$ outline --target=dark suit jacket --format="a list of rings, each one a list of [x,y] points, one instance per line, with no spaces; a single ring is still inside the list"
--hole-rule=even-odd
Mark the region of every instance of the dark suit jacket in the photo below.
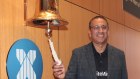
[[[90,43],[86,45],[81,47],[74,50],[73,51],[73,52],[69,65],[65,78],[66,79],[97,79],[96,74],[96,67],[94,57],[92,45],[92,43]],[[108,79],[128,79],[127,74],[126,64],[125,57],[123,51],[120,50],[110,45],[107,46],[108,50]]]

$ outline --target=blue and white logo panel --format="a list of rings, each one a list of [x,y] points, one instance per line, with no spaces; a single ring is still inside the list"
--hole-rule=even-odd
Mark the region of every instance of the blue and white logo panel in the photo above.
[[[8,55],[7,62],[7,68],[8,78],[11,79],[41,79],[42,75],[43,69],[42,57],[40,52],[38,48],[31,40],[26,39],[23,39],[16,41],[11,48]]]

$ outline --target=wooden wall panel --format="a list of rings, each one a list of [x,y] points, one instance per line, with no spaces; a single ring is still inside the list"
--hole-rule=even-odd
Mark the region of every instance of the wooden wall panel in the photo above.
[[[121,24],[124,24],[124,16],[123,7],[122,3],[123,5],[123,0],[100,0],[100,14],[101,14],[111,19],[112,20],[117,22]]]
[[[1,33],[0,37],[1,39],[0,44],[1,48],[0,52],[2,57],[1,58],[1,64],[0,62],[1,67],[1,71],[2,73],[0,74],[0,78],[3,79],[7,79],[6,66],[6,60],[8,52],[12,44],[13,43],[16,36],[14,31],[16,30],[19,34],[21,34],[20,36],[23,36],[23,33],[20,32],[22,27],[19,27],[17,28],[16,24],[12,24],[14,23],[18,23],[17,22],[21,23],[23,21],[19,20],[19,19],[23,18],[15,15],[21,15],[17,13],[17,10],[19,10],[23,7],[17,7],[18,5],[22,5],[20,2],[16,1],[15,0],[15,4],[16,2],[19,4],[15,5],[14,4],[11,0],[7,1],[9,0],[4,0],[6,1],[2,1],[1,0],[2,4],[1,6],[0,4],[2,11],[0,14],[1,17],[0,22],[0,26],[1,30],[0,28]],[[18,38],[19,35],[17,35]],[[16,20],[18,21],[15,21]]]
[[[121,25],[116,23],[117,22],[115,22],[108,20],[109,22],[109,43],[118,48],[124,51],[125,51],[125,31],[124,26]]]
[[[64,0],[67,1],[71,2],[77,5],[87,9],[96,13],[99,13],[100,9],[100,8],[99,4],[100,0]]]
[[[123,0],[100,0],[100,14],[101,14],[105,16],[111,20],[118,23],[122,25],[125,25],[125,27],[128,27],[133,29],[137,31],[140,31],[140,20],[136,17],[132,15],[124,10],[123,9]]]
[[[127,63],[128,73],[129,79],[136,79],[140,78],[140,74],[139,76],[140,70],[140,60],[139,62],[140,58],[140,32],[138,32],[134,30],[127,28],[125,28],[126,32],[126,37],[125,35],[126,41],[125,39],[126,45],[126,57]]]
[[[64,64],[67,69],[72,52],[73,49],[81,46],[88,43],[89,42],[88,35],[88,21],[94,16],[96,15],[83,9],[79,7],[69,3],[65,1],[60,0],[60,11],[62,16],[66,18],[69,23],[67,27],[69,29],[67,30],[59,30],[59,53],[60,57]]]
[[[138,31],[140,31],[140,25],[139,27],[140,23],[140,20],[134,16],[124,11],[126,10],[123,10],[123,0],[65,0],[67,1],[75,4],[82,7],[87,9],[88,10],[89,10],[98,14],[104,15],[105,16],[111,20],[117,23],[126,26],[124,27],[128,27],[134,29]]]
[[[128,26],[128,27],[140,32],[140,19],[134,16],[127,12],[125,12],[125,21],[124,19],[125,23],[124,24]]]

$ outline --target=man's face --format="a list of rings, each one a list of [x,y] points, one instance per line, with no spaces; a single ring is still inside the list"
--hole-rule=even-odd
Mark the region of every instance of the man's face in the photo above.
[[[105,20],[101,18],[96,18],[98,19],[94,19],[91,23],[91,28],[89,32],[89,35],[92,41],[93,42],[97,44],[102,44],[107,43],[108,34],[108,30],[109,28]]]

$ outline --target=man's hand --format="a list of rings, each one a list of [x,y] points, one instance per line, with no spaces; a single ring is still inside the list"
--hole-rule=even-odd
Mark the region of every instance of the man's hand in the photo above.
[[[64,79],[65,75],[65,69],[63,63],[59,65],[57,65],[57,62],[55,62],[52,68],[53,68],[53,73],[56,78],[60,79]]]

